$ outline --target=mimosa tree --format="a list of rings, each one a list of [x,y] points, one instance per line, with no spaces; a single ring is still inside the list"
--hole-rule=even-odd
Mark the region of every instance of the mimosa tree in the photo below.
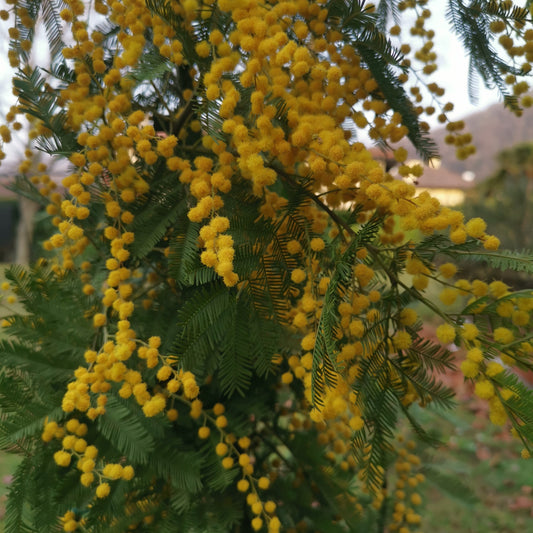
[[[416,416],[420,406],[453,407],[453,394],[439,378],[455,361],[447,346],[454,342],[466,350],[460,369],[490,407],[490,420],[514,433],[528,458],[533,440],[533,396],[513,374],[513,368],[532,369],[531,319],[532,291],[514,292],[500,281],[459,279],[453,261],[465,258],[484,260],[495,267],[533,272],[532,255],[497,252],[499,243],[480,218],[468,219],[400,178],[423,169],[406,165],[407,151],[396,143],[408,138],[425,161],[436,156],[425,115],[437,114],[461,158],[475,150],[460,121],[448,121],[453,104],[440,102],[445,90],[433,80],[438,65],[428,1],[294,0],[6,0],[1,17],[12,22],[9,61],[18,70],[13,82],[16,101],[0,131],[5,144],[27,118],[34,148],[70,161],[70,170],[57,185],[43,164],[33,167],[31,150],[19,168],[18,191],[42,202],[50,216],[50,234],[43,244],[43,257],[30,269],[14,267],[8,271],[9,286],[25,310],[5,318],[0,351],[0,446],[23,456],[9,493],[5,531],[170,532],[320,531],[413,531],[419,528],[423,471],[412,441],[402,443],[397,428],[408,424],[418,440],[434,442]],[[472,70],[500,91],[512,113],[531,103],[526,79],[533,60],[533,30],[529,11],[508,1],[449,1],[447,19],[470,55]],[[364,130],[377,145],[393,150],[400,177],[392,177],[357,136]],[[31,67],[34,28],[41,19],[47,34],[52,64]],[[421,336],[420,304],[439,320],[437,345]],[[432,301],[424,293],[429,283],[441,285],[440,301]],[[424,235],[417,243],[407,238],[415,228]],[[459,314],[446,306],[463,301]]]

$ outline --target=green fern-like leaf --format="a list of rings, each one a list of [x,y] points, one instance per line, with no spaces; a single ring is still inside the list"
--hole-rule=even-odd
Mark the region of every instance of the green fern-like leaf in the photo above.
[[[112,396],[110,396],[106,407],[106,412],[98,420],[98,428],[103,437],[107,439],[116,449],[122,453],[130,460],[140,464],[144,464],[150,459],[155,447],[154,439],[146,429],[139,419],[142,415],[137,407],[134,411],[125,403],[121,403]]]
[[[449,1],[446,16],[455,32],[461,39],[465,48],[469,53],[471,59],[469,76],[476,72],[480,75],[487,87],[491,88],[497,87],[505,102],[512,109],[518,109],[518,99],[508,93],[502,76],[502,72],[520,75],[520,69],[511,64],[504,62],[499,56],[488,39],[490,18],[485,10],[487,3],[483,1],[483,8],[480,10],[480,3],[476,2],[470,6],[466,5],[462,0]]]
[[[237,304],[230,309],[231,314],[229,318],[223,341],[221,345],[221,358],[219,368],[220,383],[222,390],[225,394],[230,396],[236,392],[243,395],[250,385],[252,376],[253,360],[251,357],[252,351],[252,340],[249,335],[248,329],[249,309],[238,300]]]
[[[198,239],[199,233],[199,224],[190,222],[185,214],[176,221],[176,226],[182,228],[177,237],[173,239],[170,245],[169,264],[169,273],[177,282],[180,287],[195,284],[200,285],[215,280],[215,273],[213,269],[208,269],[204,277],[201,272],[205,270],[200,262],[199,257]]]
[[[135,240],[131,247],[133,254],[138,258],[145,257],[160,241],[171,225],[175,223],[179,216],[186,211],[187,205],[182,188],[175,175],[167,174],[162,178],[158,179],[153,185],[149,197],[139,202],[132,229],[135,233]],[[163,170],[159,167],[154,170],[156,175]]]
[[[458,251],[452,252],[456,257],[470,261],[485,262],[491,267],[502,270],[513,270],[519,272],[525,272],[529,274],[533,273],[533,251],[529,250],[519,251],[514,251],[502,250],[495,252],[478,251],[476,252]]]
[[[4,527],[6,532],[35,533],[35,529],[28,525],[27,519],[28,509],[28,494],[31,489],[32,482],[31,475],[34,469],[34,466],[30,458],[26,458],[17,468],[14,475],[14,480],[10,486],[6,508],[6,512],[4,520]]]
[[[350,287],[353,282],[353,268],[357,251],[374,240],[380,227],[381,222],[378,217],[370,221],[361,228],[341,257],[335,259],[334,263],[335,267],[324,299],[324,303],[317,329],[315,345],[313,353],[313,402],[321,403],[322,385],[335,382],[336,367],[335,363],[338,350],[336,338],[336,332],[338,328],[339,319],[337,310],[344,294],[348,293]],[[315,379],[320,372],[322,380]]]

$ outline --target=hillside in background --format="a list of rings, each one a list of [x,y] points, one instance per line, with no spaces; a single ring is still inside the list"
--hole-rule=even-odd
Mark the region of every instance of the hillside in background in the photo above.
[[[496,169],[496,158],[501,151],[517,144],[533,140],[533,108],[525,110],[522,117],[517,117],[500,104],[495,104],[482,111],[471,114],[464,118],[465,124],[465,131],[473,134],[473,140],[478,152],[465,161],[455,159],[455,147],[447,145],[444,141],[447,131],[443,128],[435,129],[431,135],[437,144],[442,160],[442,166],[450,171],[460,175],[467,170],[475,173],[477,182],[489,177]]]

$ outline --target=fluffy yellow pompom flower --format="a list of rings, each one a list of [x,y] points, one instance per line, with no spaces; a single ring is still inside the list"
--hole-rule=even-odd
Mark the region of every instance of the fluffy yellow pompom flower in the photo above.
[[[166,365],[159,369],[156,376],[159,381],[165,381],[171,376],[173,371],[171,367]]]
[[[213,413],[215,416],[219,416],[225,413],[225,409],[224,405],[220,403],[216,403],[213,407]]]
[[[292,270],[291,277],[291,279],[293,282],[298,284],[303,282],[306,278],[306,274],[304,270],[299,268]]]
[[[215,423],[217,427],[222,429],[223,428],[227,427],[228,423],[226,416],[222,415],[221,415],[216,418]]]
[[[494,386],[490,381],[486,380],[481,380],[476,383],[474,393],[480,398],[485,399],[489,399],[493,397],[495,393]]]
[[[485,249],[491,251],[495,251],[499,249],[500,244],[500,240],[495,236],[489,236],[484,240],[483,245]]]
[[[455,302],[457,298],[458,292],[456,289],[452,288],[444,288],[439,295],[439,298],[444,305],[451,305]]]
[[[78,522],[75,522],[77,521],[72,519],[67,521],[63,524],[63,531],[68,532],[74,532],[78,527]]]
[[[94,315],[93,320],[93,325],[96,327],[100,327],[105,325],[107,321],[106,316],[102,313],[98,313]]]
[[[450,240],[455,244],[461,244],[465,242],[467,237],[467,232],[462,228],[458,228],[450,232]]]
[[[450,263],[445,263],[438,268],[440,272],[444,278],[448,279],[452,277],[456,274],[457,270],[457,268],[454,264]]]
[[[250,447],[251,443],[251,441],[249,437],[245,436],[238,439],[238,444],[242,449],[246,449]]]
[[[275,512],[277,505],[276,507],[276,503],[270,500],[264,503],[264,509],[267,513],[271,514]]]
[[[255,530],[253,531],[258,531],[262,528],[263,524],[263,520],[259,517],[255,517],[251,522],[252,528]]]
[[[479,238],[483,236],[486,229],[486,222],[482,219],[478,217],[469,220],[465,225],[466,231],[468,235],[475,238]]]
[[[263,477],[260,477],[257,484],[260,489],[265,490],[269,488],[270,484],[270,479],[266,477],[262,476]]]
[[[228,452],[228,448],[227,444],[221,442],[219,443],[218,443],[215,449],[215,451],[218,456],[225,456]]]
[[[298,241],[293,239],[288,242],[287,243],[287,250],[289,254],[294,255],[298,254],[302,249],[301,245]]]
[[[244,453],[239,456],[239,462],[240,466],[244,467],[250,464],[250,457],[248,454]]]
[[[195,400],[191,402],[191,407],[190,414],[191,418],[196,419],[200,417],[202,413],[203,406],[201,401],[199,400]]]
[[[105,466],[102,473],[106,477],[114,480],[118,479],[122,477],[123,469],[122,465],[118,464],[113,464],[112,463],[105,465]]]
[[[177,410],[175,409],[171,409],[167,411],[167,417],[169,421],[173,422],[177,420],[179,416],[179,414]]]
[[[480,363],[483,361],[484,357],[482,351],[478,348],[473,348],[467,351],[467,359],[471,361],[476,363]]]
[[[436,329],[436,334],[439,340],[444,344],[448,344],[452,342],[455,338],[456,333],[455,332],[455,328],[449,324],[442,324]]]
[[[310,245],[311,249],[316,252],[322,251],[325,247],[325,243],[323,239],[317,237],[312,239],[311,238]]]
[[[196,52],[200,57],[205,58],[209,56],[211,47],[207,41],[201,41],[200,43],[196,44],[195,49]]]
[[[400,323],[403,325],[407,326],[411,326],[415,324],[418,318],[418,316],[415,310],[411,308],[404,308],[400,313]]]
[[[301,342],[301,346],[303,350],[308,351],[313,350],[313,349],[315,345],[316,337],[314,332],[310,332],[312,333],[309,333],[303,338]]]
[[[209,437],[210,433],[210,428],[206,426],[203,426],[198,429],[198,435],[200,439],[206,439]]]
[[[86,487],[90,486],[93,482],[94,480],[94,474],[91,472],[84,472],[80,477],[80,483]]]
[[[164,396],[160,394],[156,394],[153,398],[144,403],[143,408],[142,407],[145,416],[150,417],[156,416],[158,414],[163,411],[166,405],[166,401]]]
[[[278,517],[275,516],[270,520],[269,525],[269,533],[277,533],[280,531],[281,527],[281,523]]]
[[[60,450],[54,453],[54,460],[58,466],[68,467],[70,465],[71,459],[71,455],[67,452],[63,450]]]
[[[467,323],[462,326],[461,331],[461,335],[464,340],[471,341],[475,340],[478,336],[479,335],[479,331],[477,327],[473,324],[472,324]]]
[[[196,398],[199,393],[199,388],[194,378],[195,377],[183,378],[183,384],[184,394],[186,398],[191,399]]]
[[[499,298],[507,294],[508,292],[509,287],[504,283],[501,281],[497,280],[489,284],[489,286],[490,292],[497,298]]]
[[[55,234],[50,237],[50,242],[54,248],[59,248],[64,245],[65,241],[64,236],[60,234]]]
[[[500,327],[495,329],[493,334],[494,338],[494,340],[500,343],[505,344],[511,343],[514,339],[514,336],[512,331],[508,329],[503,327]]]
[[[363,428],[364,424],[364,420],[359,416],[355,416],[350,418],[349,423],[350,428],[354,431],[358,431]]]
[[[68,420],[65,426],[68,432],[74,433],[78,428],[80,424],[79,420],[74,418]]]
[[[461,370],[463,374],[466,378],[473,378],[477,376],[479,372],[479,365],[473,361],[469,359],[465,359],[461,364]]]
[[[237,488],[239,492],[247,492],[249,488],[250,485],[248,480],[244,479],[242,479],[237,482]]]
[[[232,468],[234,464],[234,461],[232,457],[224,457],[224,459],[222,459],[222,465],[224,469],[228,470]]]
[[[228,219],[229,218],[220,216],[215,216],[210,222],[209,227],[210,227],[217,233],[222,233],[228,229],[230,224]]]
[[[405,331],[398,331],[394,336],[392,340],[394,345],[396,349],[406,349],[410,347],[412,343],[412,339],[410,334]]]
[[[251,509],[254,514],[259,515],[261,514],[263,510],[263,506],[261,502],[260,501],[256,501],[251,505]]]
[[[110,492],[110,487],[108,483],[104,482],[99,485],[96,489],[96,496],[99,498],[104,498],[108,496]]]
[[[67,435],[67,436],[63,438],[62,444],[64,448],[68,450],[73,448],[76,441],[76,437],[73,435]]]
[[[364,287],[370,282],[374,275],[374,270],[364,264],[358,264],[354,269],[354,273],[358,280],[361,287]]]
[[[131,480],[134,476],[135,472],[132,466],[131,465],[127,465],[123,467],[122,474],[122,479],[126,480],[127,481]]]
[[[493,377],[499,374],[504,371],[504,370],[503,366],[499,363],[495,361],[492,361],[488,363],[486,370],[486,375],[490,377]]]

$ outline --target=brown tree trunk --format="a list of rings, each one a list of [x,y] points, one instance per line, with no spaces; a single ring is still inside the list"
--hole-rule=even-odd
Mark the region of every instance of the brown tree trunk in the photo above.
[[[16,230],[15,249],[15,253],[14,262],[18,264],[28,265],[30,261],[31,251],[31,247],[33,239],[34,217],[38,209],[38,204],[24,197],[19,197],[19,219]]]

